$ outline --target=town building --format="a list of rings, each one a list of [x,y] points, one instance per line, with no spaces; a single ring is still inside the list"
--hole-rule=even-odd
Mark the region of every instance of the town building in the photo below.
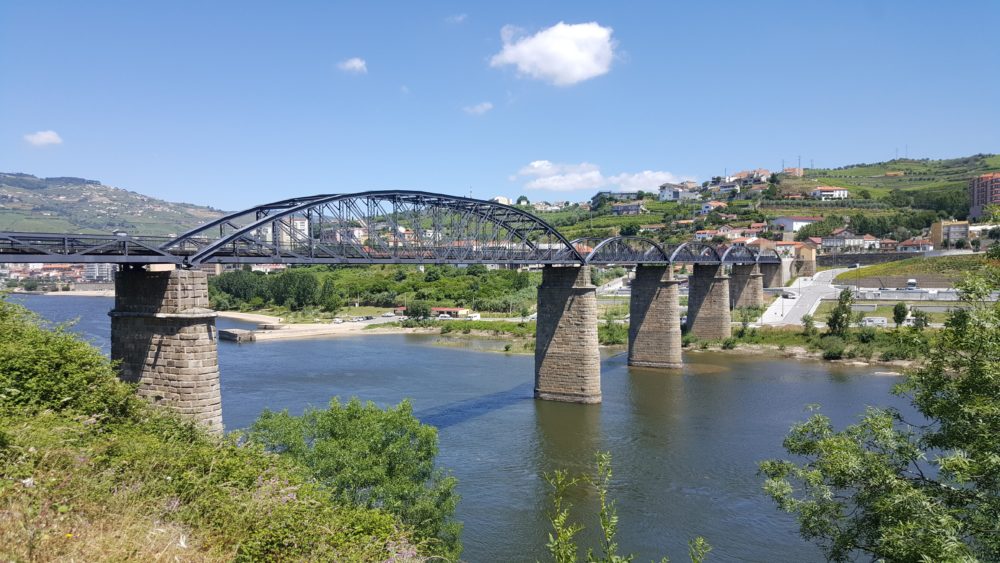
[[[930,239],[936,247],[949,246],[951,246],[959,240],[969,241],[970,237],[970,226],[968,221],[945,221],[941,220],[932,224],[930,230]]]
[[[114,274],[117,269],[117,266],[110,264],[88,263],[83,265],[83,280],[90,282],[110,282],[114,280]]]
[[[614,204],[612,206],[612,213],[619,216],[624,215],[637,215],[647,211],[642,202],[640,201],[633,201],[633,202]]]
[[[996,172],[981,175],[971,179],[969,185],[970,207],[970,212],[969,216],[972,218],[979,218],[983,216],[985,211],[985,206],[991,205],[1000,204],[1000,172]]]
[[[700,212],[702,215],[706,215],[714,211],[720,210],[728,206],[723,202],[713,200],[705,203],[702,206]]]
[[[783,171],[784,174],[790,177],[804,177],[804,169],[800,167],[790,167],[788,168],[784,168]]]
[[[849,191],[845,188],[826,186],[814,188],[810,194],[812,198],[820,200],[830,200],[849,199]]]
[[[496,196],[492,198],[489,201],[503,205],[512,205],[512,200],[504,196]]]
[[[924,239],[915,237],[899,243],[898,248],[898,252],[923,252],[932,251],[934,248],[933,243],[928,239]]]
[[[691,191],[687,188],[680,184],[665,183],[659,186],[659,201],[673,201],[678,202],[688,200],[698,199],[699,195]]]
[[[773,219],[771,224],[779,230],[786,232],[797,232],[803,227],[823,220],[822,217],[810,216],[784,216]]]
[[[630,201],[639,199],[639,191],[622,191],[618,192],[610,191],[599,191],[592,197],[590,202],[592,207],[598,206],[602,200],[611,201]]]

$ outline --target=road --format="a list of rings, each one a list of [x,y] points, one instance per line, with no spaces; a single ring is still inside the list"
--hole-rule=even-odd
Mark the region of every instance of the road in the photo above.
[[[786,293],[795,295],[795,299],[788,299],[780,297],[771,304],[762,317],[762,323],[766,325],[797,325],[801,323],[802,316],[813,313],[822,299],[831,299],[836,298],[840,291],[830,283],[839,274],[849,269],[841,268],[822,271],[811,278],[807,277],[801,277],[791,286],[786,289]]]

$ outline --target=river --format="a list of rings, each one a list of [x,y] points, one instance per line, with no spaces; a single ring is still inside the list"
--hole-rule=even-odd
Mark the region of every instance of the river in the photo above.
[[[682,373],[628,368],[624,354],[605,357],[602,367],[603,404],[579,405],[532,400],[533,357],[480,351],[474,341],[463,348],[435,346],[433,335],[367,335],[350,337],[219,345],[224,423],[228,431],[249,425],[264,408],[300,413],[307,405],[323,406],[332,397],[358,397],[388,406],[409,397],[420,420],[440,428],[439,463],[458,477],[461,500],[456,516],[464,522],[464,561],[530,561],[547,559],[547,487],[541,474],[561,467],[577,472],[592,471],[595,451],[611,451],[614,474],[611,496],[618,501],[621,546],[642,561],[668,556],[674,561],[686,561],[686,540],[701,534],[714,546],[708,561],[822,561],[820,550],[799,538],[794,520],[778,510],[762,492],[756,462],[784,454],[780,443],[791,425],[807,417],[806,405],[822,404],[821,411],[841,426],[855,421],[867,405],[905,406],[888,392],[899,378],[872,375],[876,369],[725,354],[687,353]],[[107,352],[112,298],[11,296],[55,323],[78,318],[76,329]],[[569,498],[586,515],[582,544],[597,546],[596,498],[582,491]],[[219,327],[236,327],[242,324],[220,318]]]

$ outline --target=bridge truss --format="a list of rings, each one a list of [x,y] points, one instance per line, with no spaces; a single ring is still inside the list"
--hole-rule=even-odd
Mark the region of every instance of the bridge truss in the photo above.
[[[522,265],[613,265],[687,263],[731,264],[781,261],[773,251],[757,252],[742,246],[717,248],[703,243],[687,243],[668,248],[644,237],[614,237],[606,239],[578,239],[570,242],[546,222],[518,208],[475,199],[416,191],[370,191],[350,194],[328,194],[282,200],[231,213],[173,238],[107,234],[0,233],[0,262],[44,262],[133,264],[172,263],[186,268],[215,263],[234,264],[271,263],[306,264],[460,264],[488,263]]]

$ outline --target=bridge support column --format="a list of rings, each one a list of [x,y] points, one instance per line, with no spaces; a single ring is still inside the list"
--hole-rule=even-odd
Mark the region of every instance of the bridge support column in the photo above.
[[[782,264],[780,263],[761,263],[758,265],[763,276],[763,287],[769,288],[776,287],[781,287],[785,284],[782,278]]]
[[[757,264],[734,264],[731,271],[730,288],[730,309],[741,307],[760,307],[764,306],[763,277]]]
[[[729,277],[725,274],[723,265],[694,264],[693,274],[689,277],[689,293],[687,323],[690,332],[698,338],[712,340],[727,338],[731,336],[731,316],[729,296]]]
[[[138,394],[154,403],[176,411],[193,419],[215,432],[222,432],[221,395],[217,352],[216,313],[209,309],[207,278],[205,272],[188,270],[151,271],[135,268],[118,271],[115,278],[115,309],[108,314],[111,318],[111,358],[120,361],[120,378],[125,381],[138,383]]]
[[[679,319],[678,290],[679,281],[673,279],[671,266],[640,266],[636,268],[635,276],[631,288],[628,365],[632,366],[662,368],[681,368],[683,364],[681,355],[682,339]]]
[[[596,287],[591,283],[589,266],[577,267],[560,267],[546,266],[543,271],[543,280],[538,289],[538,304],[535,359],[535,397],[540,399],[584,403],[601,403],[600,356],[598,347]]]

